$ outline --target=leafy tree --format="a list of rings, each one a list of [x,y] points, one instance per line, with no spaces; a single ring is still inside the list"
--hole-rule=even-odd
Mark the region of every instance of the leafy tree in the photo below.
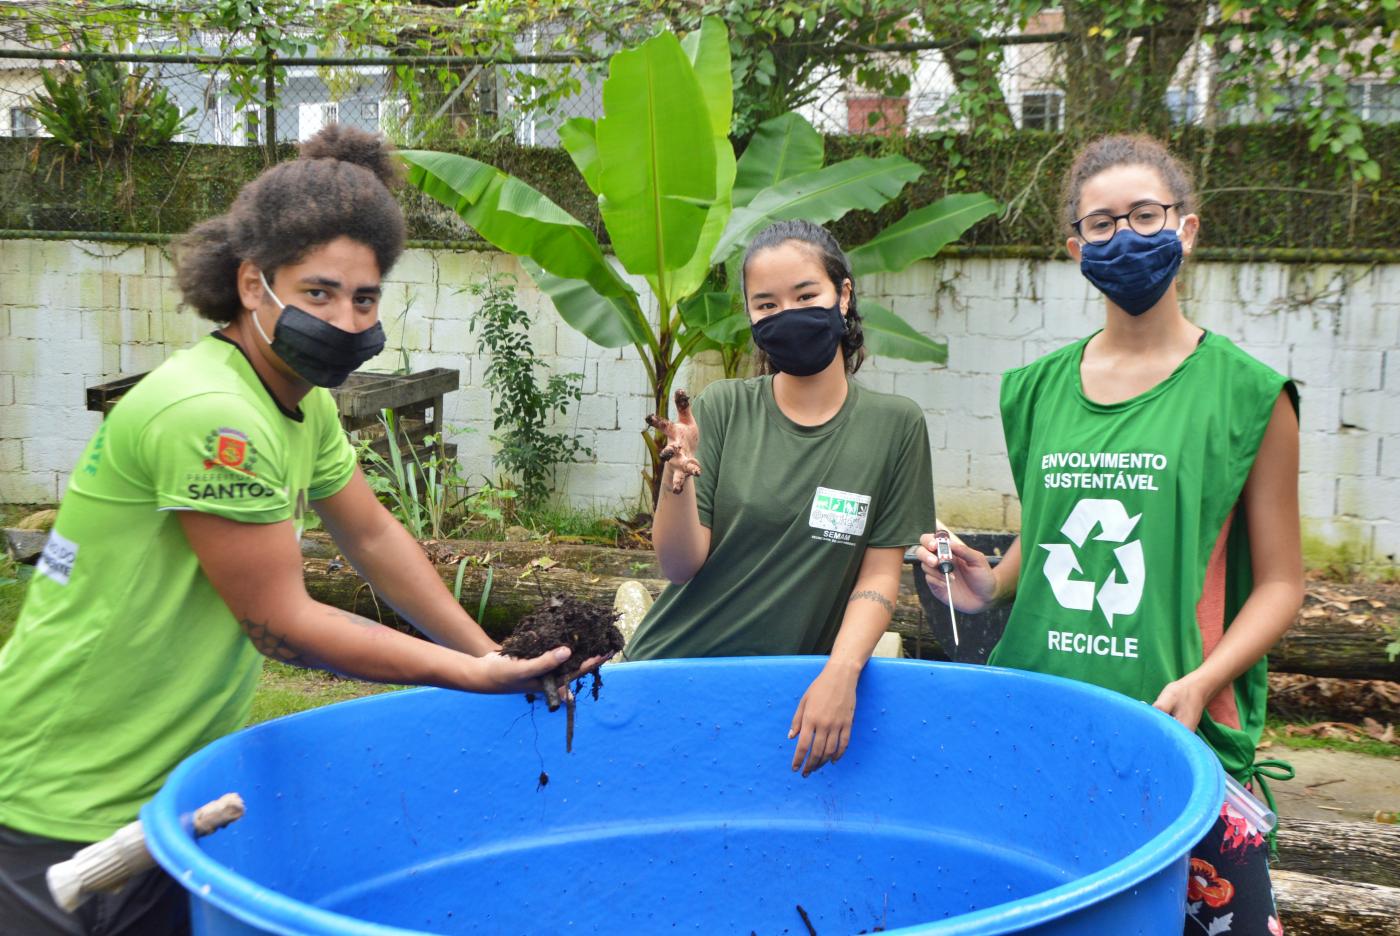
[[[666,414],[671,388],[681,363],[701,349],[733,350],[748,341],[748,319],[740,303],[718,284],[738,281],[733,270],[750,239],[771,221],[800,218],[826,224],[853,210],[878,210],[924,171],[901,156],[860,157],[825,166],[822,138],[798,114],[785,114],[761,124],[742,158],[736,159],[730,138],[733,92],[727,35],[719,20],[711,18],[682,41],[668,31],[613,56],[603,90],[604,116],[596,121],[575,118],[560,128],[564,145],[594,195],[620,268],[649,286],[650,304],[605,256],[593,232],[530,186],[488,165],[458,154],[424,151],[402,151],[411,183],[454,210],[489,242],[516,255],[568,324],[602,347],[634,347],[645,369],[655,412]],[[983,195],[953,195],[911,213],[850,253],[857,274],[899,270],[936,252],[998,206]],[[944,360],[947,351],[886,310],[868,302],[863,305],[868,346],[874,353],[925,361]],[[661,474],[655,441],[646,435],[653,457],[648,477],[654,499]]]

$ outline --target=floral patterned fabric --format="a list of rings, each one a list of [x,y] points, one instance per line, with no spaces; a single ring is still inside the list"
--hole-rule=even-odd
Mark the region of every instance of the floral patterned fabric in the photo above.
[[[1226,803],[1222,807],[1220,816],[1208,834],[1191,852],[1185,927],[1186,936],[1229,934],[1233,936],[1282,936],[1283,928],[1278,919],[1268,868],[1268,848],[1264,832]]]

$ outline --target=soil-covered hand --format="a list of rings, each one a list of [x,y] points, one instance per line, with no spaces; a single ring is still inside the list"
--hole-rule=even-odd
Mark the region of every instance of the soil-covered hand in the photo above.
[[[833,661],[828,663],[802,696],[792,721],[789,738],[798,738],[792,765],[793,772],[801,768],[804,778],[827,763],[836,761],[844,754],[849,743],[856,699],[856,686],[860,673],[860,669]]]
[[[954,539],[950,543],[955,568],[951,576],[953,606],[959,611],[970,614],[980,613],[990,604],[996,595],[997,581],[993,570],[984,554]],[[936,542],[934,533],[925,533],[921,538],[921,545],[916,551],[916,556],[920,562],[927,582],[934,596],[946,605],[950,602],[944,574],[940,569],[936,553]]]
[[[676,420],[668,420],[652,413],[646,417],[647,424],[665,434],[666,444],[659,453],[660,459],[667,465],[668,483],[673,493],[680,495],[689,476],[698,476],[701,472],[701,466],[694,456],[698,450],[699,430],[691,412],[689,396],[685,390],[679,388],[674,395],[677,413]]]

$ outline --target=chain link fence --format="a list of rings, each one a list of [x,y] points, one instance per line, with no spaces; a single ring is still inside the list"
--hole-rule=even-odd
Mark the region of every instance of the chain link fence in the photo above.
[[[505,62],[473,62],[465,57],[348,60],[335,58],[293,59],[263,67],[189,55],[38,53],[44,58],[30,58],[9,50],[0,52],[0,137],[41,137],[49,134],[35,105],[46,95],[43,76],[79,78],[83,70],[110,63],[160,90],[183,116],[175,141],[233,146],[261,146],[305,140],[330,122],[381,132],[403,146],[430,145],[441,138],[510,139],[525,145],[558,145],[557,125],[573,117],[597,117],[601,114],[600,65],[594,61],[562,62],[545,57]]]
[[[467,57],[290,59],[268,67],[224,62],[212,57],[163,54],[158,43],[149,43],[135,54],[93,57],[44,51],[43,58],[23,58],[23,51],[0,49],[0,137],[44,136],[47,132],[33,104],[44,91],[42,75],[81,71],[95,60],[116,62],[162,89],[184,116],[176,141],[236,146],[265,146],[270,138],[282,144],[304,140],[329,123],[338,122],[383,133],[403,146],[430,146],[448,140],[509,138],[522,145],[557,146],[557,126],[573,117],[598,117],[601,111],[602,56],[585,51],[570,61],[561,56],[526,56],[510,61],[473,61]],[[961,128],[965,121],[957,109],[951,65],[937,49],[899,55],[875,50],[851,53],[866,59],[882,57],[908,77],[908,92],[898,97],[872,94],[833,68],[802,112],[828,134],[917,133]],[[1004,48],[997,75],[1010,116],[1019,128],[1059,131],[1065,124],[1055,42],[1036,43],[1033,36]],[[1209,55],[1203,46],[1186,55],[1163,104],[1177,124],[1205,121],[1213,92]],[[1384,79],[1357,79],[1348,84],[1349,103],[1363,120],[1378,123],[1400,123],[1400,84]],[[1266,118],[1256,109],[1244,105],[1210,117],[1221,124],[1257,122]],[[1301,86],[1281,89],[1286,96],[1301,99],[1317,90]],[[1266,119],[1289,120],[1293,111],[1286,103]]]

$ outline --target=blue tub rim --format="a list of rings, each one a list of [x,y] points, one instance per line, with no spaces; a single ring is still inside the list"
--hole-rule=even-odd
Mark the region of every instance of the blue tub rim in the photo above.
[[[1049,922],[1091,906],[1106,892],[1117,893],[1163,872],[1202,839],[1218,817],[1224,794],[1223,769],[1209,746],[1169,715],[1120,693],[1072,679],[1002,667],[902,659],[872,658],[866,668],[910,667],[976,670],[995,679],[1056,685],[1062,691],[1085,694],[1108,706],[1144,711],[1145,717],[1161,719],[1167,742],[1174,744],[1190,769],[1193,791],[1175,819],[1160,833],[1113,864],[1057,887],[947,920],[925,923],[888,931],[890,935],[929,934],[940,936],[994,936]],[[308,931],[336,936],[423,936],[424,932],[368,922],[300,901],[258,884],[211,858],[194,839],[189,814],[178,811],[175,791],[201,761],[251,733],[278,730],[289,721],[315,717],[325,706],[255,724],[219,739],[180,762],[159,792],[140,811],[149,852],[166,871],[196,899],[206,902],[244,924],[287,936],[297,936]],[[821,665],[826,656],[772,656],[638,661],[625,663],[629,667],[668,668],[715,664],[751,668],[798,664],[806,666]],[[379,694],[332,704],[350,706],[371,704],[387,695]],[[397,696],[454,691],[420,687],[392,693]]]

